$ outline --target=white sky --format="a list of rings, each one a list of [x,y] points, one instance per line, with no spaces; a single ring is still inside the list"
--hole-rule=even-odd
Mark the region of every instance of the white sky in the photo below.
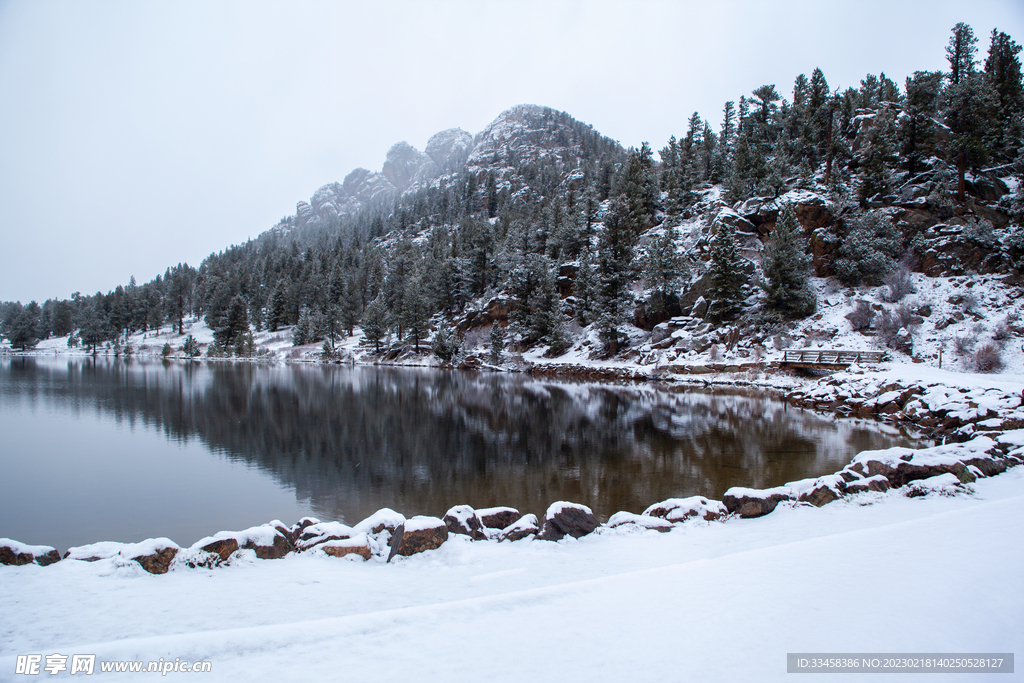
[[[684,135],[687,117],[696,110],[718,128],[723,103],[770,82],[788,99],[795,76],[821,66],[832,88],[856,85],[865,74],[883,71],[899,83],[914,70],[946,69],[944,50],[952,25],[961,20],[973,26],[983,58],[994,26],[1024,44],[1024,2],[998,0],[899,2],[658,1],[422,2],[181,2],[0,0],[0,300],[36,300],[109,290],[135,275],[140,284],[180,261],[196,265],[211,252],[260,234],[324,184],[341,179],[357,166],[379,171],[390,145],[403,139],[422,150],[431,134],[455,126],[475,134],[512,104],[533,103],[564,110],[628,147],[647,140],[656,151],[673,135]]]

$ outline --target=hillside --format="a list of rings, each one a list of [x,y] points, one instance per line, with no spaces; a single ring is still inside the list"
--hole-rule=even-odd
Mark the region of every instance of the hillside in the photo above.
[[[1018,45],[1007,35],[993,31],[986,58],[980,60],[971,27],[958,23],[948,41],[950,72],[916,72],[901,87],[882,74],[866,76],[856,88],[832,89],[820,69],[795,78],[789,99],[770,83],[725,105],[718,129],[694,114],[656,156],[647,144],[628,150],[565,113],[534,105],[513,106],[475,136],[456,128],[434,134],[423,152],[402,141],[388,151],[380,170],[355,169],[340,182],[327,183],[259,238],[208,257],[198,268],[179,263],[151,282],[64,301],[2,304],[2,332],[11,348],[29,349],[50,338],[116,353],[138,351],[140,337],[174,324],[169,353],[183,353],[186,320],[203,320],[213,337],[187,349],[213,356],[260,354],[260,340],[276,340],[261,351],[278,355],[282,334],[297,347],[291,355],[372,362],[426,362],[430,349],[441,362],[518,366],[531,362],[618,362],[687,373],[722,360],[756,359],[793,344],[885,349],[896,358],[939,365],[940,352],[966,370],[996,371],[1014,360],[1021,311],[1019,279],[1024,263],[1024,157],[1021,153],[1024,107]]]

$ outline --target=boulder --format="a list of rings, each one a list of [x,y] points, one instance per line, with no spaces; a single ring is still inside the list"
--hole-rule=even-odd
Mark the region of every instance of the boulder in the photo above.
[[[639,515],[623,511],[614,514],[609,518],[607,526],[610,528],[615,528],[628,526],[642,529],[655,530],[659,532],[667,532],[673,528],[673,524],[665,519],[646,515]]]
[[[367,534],[359,534],[351,538],[334,540],[325,542],[319,546],[326,554],[335,557],[344,557],[350,555],[357,555],[361,557],[365,560],[369,560],[372,554]]]
[[[230,556],[240,548],[238,540],[232,537],[227,537],[214,540],[200,546],[200,550],[218,555],[222,561],[227,561]]]
[[[888,480],[882,475],[875,476],[864,478],[854,480],[846,484],[845,490],[847,494],[853,494],[867,492],[883,492],[889,490],[890,486]]]
[[[839,473],[815,478],[810,478],[786,484],[799,502],[805,502],[820,507],[841,498],[846,488],[845,480]]]
[[[780,502],[795,499],[792,492],[787,486],[782,486],[763,490],[740,487],[733,487],[726,491],[722,501],[730,514],[737,514],[742,518],[755,518],[768,514],[773,511]]]
[[[393,535],[398,527],[405,523],[406,519],[403,515],[388,508],[383,508],[372,515],[352,527],[352,531],[357,534],[359,533],[378,534],[386,530]]]
[[[135,561],[146,571],[152,574],[165,574],[181,548],[167,538],[157,538],[123,546],[119,554],[125,559]]]
[[[436,517],[422,516],[415,516],[396,528],[390,542],[389,562],[397,555],[407,556],[438,548],[449,538],[449,531],[444,521]]]
[[[904,492],[907,497],[922,497],[931,495],[954,496],[967,490],[964,484],[955,474],[946,473],[937,476],[916,480],[906,486]]]
[[[521,516],[519,511],[516,508],[500,506],[476,510],[476,513],[484,527],[492,529],[504,529],[518,520]]]
[[[303,530],[312,525],[321,523],[319,519],[311,517],[303,517],[294,525],[287,530],[286,536],[293,541],[300,537]]]
[[[680,522],[693,518],[698,518],[708,521],[717,520],[725,516],[728,512],[723,502],[711,500],[702,496],[693,496],[686,498],[676,498],[657,503],[644,510],[643,515],[664,519],[670,522]]]
[[[483,530],[483,524],[475,510],[468,505],[457,505],[448,510],[444,516],[443,520],[450,533],[469,536],[474,540],[485,540],[487,536]]]
[[[125,544],[117,542],[99,542],[91,544],[69,548],[64,555],[64,559],[68,559],[91,562],[107,559],[119,555]]]
[[[294,549],[292,544],[281,530],[268,524],[254,527],[238,532],[225,532],[225,535],[229,534],[238,540],[240,547],[244,549],[252,549],[259,559],[277,559],[282,558]]]
[[[340,522],[322,522],[305,527],[295,542],[296,550],[304,551],[329,541],[348,539],[353,536],[353,529]]]
[[[516,541],[536,536],[540,530],[537,518],[534,514],[527,514],[520,518],[520,519],[501,530],[498,535],[499,541]]]
[[[590,509],[583,505],[562,501],[551,504],[547,510],[542,528],[538,536],[542,540],[556,541],[568,536],[579,538],[590,533],[600,525]]]
[[[46,566],[58,562],[61,558],[58,552],[52,546],[37,546],[24,544],[7,538],[0,538],[0,564],[18,566],[35,563],[41,566]]]
[[[865,451],[858,455],[848,468],[866,477],[882,475],[889,481],[891,487],[897,488],[914,481],[949,473],[953,474],[963,483],[973,482],[975,478],[963,462],[952,456],[942,453],[944,446],[914,451],[904,448],[894,448],[878,451]]]

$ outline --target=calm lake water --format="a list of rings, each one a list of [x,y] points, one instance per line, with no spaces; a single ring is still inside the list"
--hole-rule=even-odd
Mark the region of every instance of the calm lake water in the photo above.
[[[513,375],[289,364],[171,363],[93,359],[58,359],[0,357],[0,536],[60,548],[103,540],[133,541],[164,535],[184,546],[219,530],[243,528],[278,518],[290,524],[305,514],[352,524],[384,506],[403,513],[441,515],[452,505],[510,505],[540,515],[556,499],[585,503],[602,519],[621,509],[635,512],[666,498],[700,494],[718,498],[732,485],[765,487],[836,471],[861,450],[913,444],[891,426],[820,416],[756,394],[558,382]]]

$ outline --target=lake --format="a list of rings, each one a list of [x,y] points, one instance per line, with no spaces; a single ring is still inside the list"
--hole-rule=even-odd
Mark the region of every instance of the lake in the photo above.
[[[731,486],[769,487],[842,469],[858,451],[916,443],[890,425],[814,414],[752,391],[711,391],[650,385],[607,385],[541,380],[522,375],[328,365],[182,362],[4,356],[0,360],[0,536],[60,548],[104,540],[131,542],[164,535],[184,546],[219,530],[245,528],[277,518],[289,524],[306,515],[354,524],[384,506],[403,513],[441,515],[453,505],[509,505],[540,516],[552,501],[566,500],[587,504],[601,520],[620,510],[637,512],[662,499],[699,494],[719,498]]]

